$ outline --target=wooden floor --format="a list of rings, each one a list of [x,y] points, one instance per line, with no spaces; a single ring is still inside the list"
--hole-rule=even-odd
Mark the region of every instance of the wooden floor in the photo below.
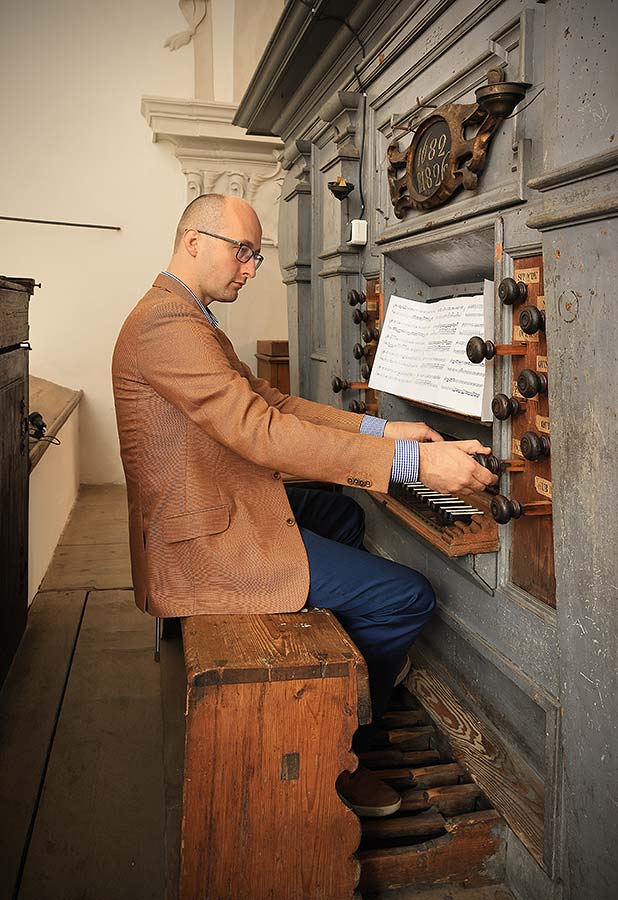
[[[163,641],[161,666],[153,660],[154,620],[135,609],[131,587],[124,489],[113,486],[84,486],[31,610],[27,631],[0,695],[0,900],[160,900],[173,898],[178,849],[175,844],[180,814],[181,754],[183,730],[183,661],[180,641]],[[446,887],[420,892],[424,900],[513,900],[502,884],[473,889]],[[405,899],[420,896],[417,890],[404,889],[372,896]]]

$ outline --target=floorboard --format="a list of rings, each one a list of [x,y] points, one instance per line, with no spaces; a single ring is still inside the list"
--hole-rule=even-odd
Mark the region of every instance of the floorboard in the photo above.
[[[126,488],[122,485],[82,485],[72,513],[59,541],[60,546],[92,544],[102,545],[113,544],[124,544],[128,546],[128,522]]]
[[[96,544],[58,545],[49,568],[40,587],[40,591],[77,589],[94,590],[128,589],[132,588],[132,580],[128,544],[124,543],[117,544]]]
[[[27,845],[49,754],[86,598],[86,591],[39,593],[30,609],[27,627],[0,695],[0,900],[12,900],[18,880],[24,849]]]
[[[135,608],[131,591],[90,592],[64,700],[19,893],[20,900],[162,900],[164,875],[163,846],[165,810],[159,666],[153,660],[153,621]]]

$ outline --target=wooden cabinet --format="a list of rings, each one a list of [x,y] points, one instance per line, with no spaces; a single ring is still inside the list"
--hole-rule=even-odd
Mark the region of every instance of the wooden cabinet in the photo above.
[[[250,897],[254,900],[316,898],[323,900],[351,900],[360,873],[354,854],[360,840],[360,821],[339,799],[334,786],[339,772],[356,767],[356,757],[349,751],[356,724],[368,721],[369,703],[367,672],[363,659],[331,612],[315,609],[300,613],[264,615],[200,615],[182,620],[187,687],[180,891],[181,900],[215,900]]]
[[[3,682],[26,625],[28,580],[28,477],[29,473],[28,440],[28,349],[21,345],[28,340],[28,303],[35,283],[27,279],[11,280],[0,277],[0,684]]]
[[[258,340],[256,353],[258,377],[266,379],[271,385],[286,394],[290,392],[288,340]]]

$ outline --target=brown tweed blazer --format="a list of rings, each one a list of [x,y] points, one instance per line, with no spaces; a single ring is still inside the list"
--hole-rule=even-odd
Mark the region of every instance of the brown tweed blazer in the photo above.
[[[292,515],[280,472],[346,485],[387,491],[395,444],[393,440],[358,434],[362,416],[282,393],[254,374],[237,356],[227,336],[209,323],[188,291],[163,273],[127,317],[116,343],[111,367],[122,459],[127,482],[131,560],[136,602],[140,609],[158,616],[183,616],[206,613],[263,613],[296,611],[304,605],[309,591],[308,563],[302,537]]]

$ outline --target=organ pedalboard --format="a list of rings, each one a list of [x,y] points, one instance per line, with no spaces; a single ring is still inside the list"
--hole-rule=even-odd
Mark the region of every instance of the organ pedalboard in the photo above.
[[[514,278],[505,278],[499,283],[498,296],[503,304],[513,308],[512,342],[503,345],[476,336],[468,342],[467,353],[470,361],[478,363],[495,357],[510,361],[512,380],[510,393],[497,393],[492,402],[493,416],[511,429],[512,443],[509,459],[478,455],[477,460],[499,477],[508,473],[513,497],[509,498],[495,489],[458,496],[433,491],[420,482],[392,485],[388,494],[371,493],[375,500],[390,511],[404,524],[449,557],[497,551],[499,547],[498,525],[511,524],[511,582],[542,601],[555,607],[555,582],[553,548],[551,458],[542,255],[515,260]],[[377,396],[367,385],[384,315],[383,299],[378,280],[368,280],[366,292],[351,290],[348,295],[348,303],[354,307],[353,320],[361,329],[362,342],[354,345],[352,354],[360,363],[361,382],[354,382],[338,377],[332,379],[333,392],[353,390],[365,391],[365,400],[350,399],[349,410],[377,414]]]

